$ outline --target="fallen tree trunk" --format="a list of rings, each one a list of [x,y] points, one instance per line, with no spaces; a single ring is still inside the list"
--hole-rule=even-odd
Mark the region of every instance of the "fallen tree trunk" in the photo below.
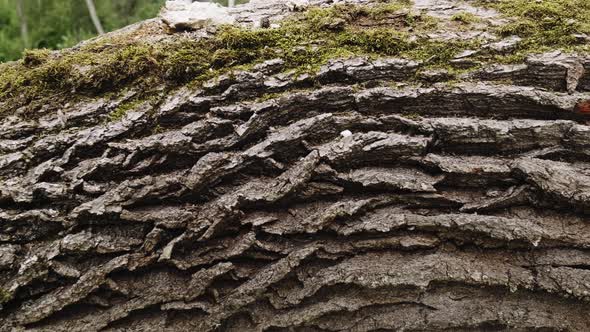
[[[585,69],[590,62],[583,56],[551,53],[531,56],[518,65],[483,63],[451,80],[449,71],[434,70],[421,60],[387,56],[334,58],[313,73],[286,72],[283,59],[262,61],[254,66],[215,77],[200,85],[168,86],[120,79],[124,87],[90,96],[80,88],[73,93],[40,95],[21,108],[14,106],[21,94],[6,94],[4,106],[14,110],[2,113],[0,131],[0,331],[354,331],[475,331],[508,330],[586,331],[590,325],[590,174],[588,170],[590,133],[586,111],[590,87]],[[270,2],[236,9],[237,24],[253,24],[264,14],[282,20],[296,8]],[[166,35],[160,22],[152,21],[109,37],[148,31],[152,38],[177,38],[177,34]],[[430,4],[431,14],[449,19],[453,13]],[[37,59],[29,55],[23,61],[35,71]],[[465,57],[456,55],[452,61],[464,63]]]

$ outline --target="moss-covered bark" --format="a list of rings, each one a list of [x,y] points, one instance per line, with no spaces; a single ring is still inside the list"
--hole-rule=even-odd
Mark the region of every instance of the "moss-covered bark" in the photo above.
[[[312,7],[281,21],[277,27],[263,28],[220,26],[207,38],[190,34],[180,35],[175,34],[167,35],[158,22],[150,22],[131,30],[95,40],[65,52],[51,52],[44,50],[27,51],[21,61],[3,65],[0,76],[0,114],[7,114],[9,109],[22,106],[35,118],[35,109],[49,101],[59,102],[63,94],[75,93],[84,96],[94,96],[122,88],[131,84],[142,84],[144,90],[156,89],[164,85],[171,87],[188,84],[198,84],[232,70],[249,68],[266,60],[281,58],[285,63],[284,70],[294,69],[300,73],[314,73],[330,59],[364,55],[372,57],[395,56],[422,62],[427,69],[442,68],[452,71],[466,69],[464,64],[454,64],[451,60],[467,51],[477,50],[466,68],[475,68],[485,64],[501,62],[522,62],[528,54],[561,48],[567,51],[586,52],[587,48],[583,34],[588,32],[584,17],[589,16],[587,6],[573,1],[538,3],[511,1],[485,3],[513,19],[496,27],[489,27],[490,19],[474,19],[475,14],[460,10],[449,17],[432,17],[428,12],[413,10],[411,2],[401,1],[360,5],[346,4],[329,7]],[[507,55],[504,50],[483,47],[493,37],[516,35],[522,38]],[[492,35],[455,36],[466,29],[479,29]]]

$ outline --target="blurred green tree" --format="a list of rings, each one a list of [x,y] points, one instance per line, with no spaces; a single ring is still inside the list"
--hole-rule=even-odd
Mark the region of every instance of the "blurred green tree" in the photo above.
[[[91,38],[97,34],[97,29],[93,22],[87,6],[87,1],[79,0],[0,0],[0,62],[9,61],[19,58],[25,48],[41,48],[58,49],[72,46],[85,39]],[[99,20],[105,31],[112,31],[122,27],[148,18],[155,17],[166,0],[95,0],[94,3]],[[216,2],[227,5],[229,0],[217,0]],[[237,4],[244,3],[249,0],[236,0]],[[22,27],[26,27],[26,33],[23,33]],[[18,12],[20,4],[22,11]]]

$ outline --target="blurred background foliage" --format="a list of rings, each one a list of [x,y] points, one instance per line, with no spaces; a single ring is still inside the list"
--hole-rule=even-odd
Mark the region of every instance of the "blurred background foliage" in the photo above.
[[[25,48],[41,48],[58,49],[72,46],[81,41],[95,36],[97,32],[92,22],[86,2],[82,0],[0,0],[0,63],[20,58]],[[155,17],[166,0],[94,0],[97,14],[105,31],[112,31],[130,24],[149,18]],[[21,17],[27,22],[28,41],[24,40],[21,29]],[[216,2],[227,5],[229,0],[217,0]],[[237,4],[248,2],[246,0],[237,0]],[[19,4],[23,10],[19,14]]]

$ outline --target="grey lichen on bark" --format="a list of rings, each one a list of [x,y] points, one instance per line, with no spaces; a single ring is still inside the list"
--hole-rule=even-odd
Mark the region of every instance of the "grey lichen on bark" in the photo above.
[[[93,96],[82,90],[69,91],[65,100],[60,86],[55,88],[60,97],[39,95],[46,105],[33,104],[0,114],[0,331],[534,331],[587,331],[590,324],[590,127],[587,122],[590,109],[590,59],[580,53],[554,51],[528,55],[522,62],[493,62],[499,54],[482,59],[485,48],[504,53],[522,38],[503,38],[481,29],[488,23],[506,24],[507,19],[492,9],[475,7],[472,1],[408,1],[394,10],[357,12],[358,25],[393,25],[410,10],[438,17],[441,30],[429,39],[488,38],[477,51],[456,53],[448,63],[429,63],[427,59],[377,54],[331,58],[314,70],[301,72],[279,58],[232,68],[197,84],[166,85],[126,80]],[[251,29],[264,19],[268,29],[294,15],[332,6],[329,0],[291,3],[259,1],[229,10],[238,25]],[[161,21],[151,21],[104,37],[138,36],[162,43],[188,34],[193,38],[214,38],[214,28],[177,32]],[[322,28],[339,29],[340,21],[321,21]],[[378,6],[378,1],[349,0],[359,6]],[[46,58],[27,57],[27,67]],[[117,48],[117,44],[101,43],[100,48]],[[474,21],[472,32],[461,26]],[[85,45],[64,52],[79,52]]]

